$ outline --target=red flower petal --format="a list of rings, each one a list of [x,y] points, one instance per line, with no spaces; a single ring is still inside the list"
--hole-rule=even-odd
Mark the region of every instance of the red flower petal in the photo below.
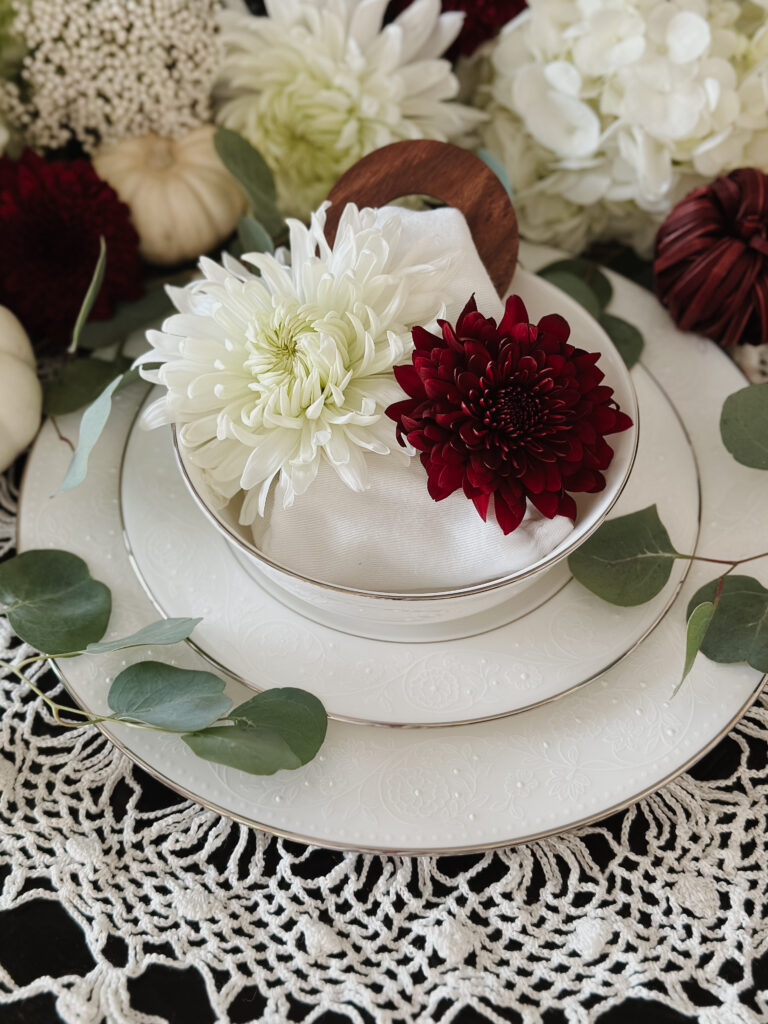
[[[138,236],[131,223],[129,209],[97,174],[88,160],[46,162],[28,149],[17,162],[0,156],[0,302],[14,311],[33,338],[64,348],[69,342],[74,324],[97,262],[100,235],[106,240],[107,258],[104,279],[91,314],[92,320],[110,318],[118,301],[140,298],[143,292],[142,269],[138,251]]]
[[[442,338],[435,338],[418,328],[420,344],[412,355],[413,368],[396,368],[396,378],[413,397],[386,410],[420,455],[428,476],[428,491],[436,501],[461,488],[484,519],[493,496],[497,522],[506,534],[515,529],[525,515],[528,500],[546,516],[576,516],[576,506],[569,492],[594,491],[606,486],[603,472],[614,454],[604,437],[631,426],[631,420],[617,408],[611,388],[602,383],[603,374],[596,364],[600,354],[586,352],[568,343],[570,328],[560,315],[547,315],[537,325],[529,324],[523,301],[517,295],[508,299],[500,325],[476,311],[473,297],[462,312],[455,330],[446,322],[441,322]]]

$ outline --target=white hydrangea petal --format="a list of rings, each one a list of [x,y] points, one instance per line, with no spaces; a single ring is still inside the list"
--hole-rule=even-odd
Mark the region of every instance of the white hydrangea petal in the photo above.
[[[543,70],[535,65],[530,64],[520,70],[515,80],[514,93],[515,105],[525,119],[526,126],[536,140],[551,149],[559,156],[584,156],[595,152],[600,140],[600,121],[594,111],[586,104],[576,98],[553,90],[549,85]]]
[[[571,96],[578,97],[582,86],[582,76],[578,69],[568,61],[561,60],[550,62],[544,66],[544,73],[548,83],[556,90]]]
[[[711,31],[708,23],[705,18],[691,11],[680,11],[671,18],[667,27],[666,41],[670,59],[677,64],[687,63],[696,60],[705,53],[711,42]]]

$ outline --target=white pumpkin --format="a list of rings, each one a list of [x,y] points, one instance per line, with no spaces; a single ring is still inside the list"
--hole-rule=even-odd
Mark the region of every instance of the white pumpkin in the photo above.
[[[42,389],[37,376],[35,359],[31,343],[21,324],[12,312],[0,305],[0,471],[6,469],[34,438],[40,423],[42,407]]]
[[[114,188],[118,195],[130,208],[134,225],[140,237],[140,252],[150,262],[167,265],[194,258],[208,251],[230,234],[246,207],[245,197],[239,186],[220,161],[213,144],[214,125],[203,125],[178,138],[168,138],[156,135],[129,138],[102,147],[94,154],[93,161],[97,173]]]

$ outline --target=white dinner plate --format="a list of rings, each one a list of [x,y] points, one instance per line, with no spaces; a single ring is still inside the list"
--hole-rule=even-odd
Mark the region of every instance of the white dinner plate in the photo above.
[[[713,567],[695,563],[662,623],[620,663],[595,680],[556,701],[518,715],[476,724],[426,730],[388,729],[331,721],[325,745],[315,761],[299,770],[260,778],[199,760],[174,736],[115,725],[104,731],[139,764],[178,791],[211,808],[258,827],[324,846],[410,852],[462,852],[524,841],[602,817],[654,789],[684,769],[727,732],[754,699],[763,684],[759,673],[743,665],[717,665],[700,656],[679,694],[670,700],[682,666],[686,604],[695,590],[714,575]],[[768,547],[764,475],[736,464],[722,446],[718,428],[719,410],[726,395],[744,385],[743,377],[715,345],[677,332],[653,297],[612,274],[615,294],[611,310],[639,325],[647,339],[643,361],[675,405],[689,435],[698,461],[702,503],[699,551],[719,557],[738,557]],[[109,635],[125,635],[158,615],[131,567],[121,533],[119,506],[119,463],[140,396],[125,392],[117,398],[114,415],[93,456],[87,483],[72,491],[54,495],[72,454],[49,424],[43,430],[29,460],[22,496],[18,547],[60,547],[80,554],[113,591],[114,609]],[[186,644],[172,648],[75,659],[59,666],[73,695],[85,708],[104,714],[109,681],[124,665],[137,659],[166,657],[188,668],[209,664]],[[552,252],[523,246],[523,260],[533,268],[554,257]],[[237,703],[252,691],[231,679],[227,691]],[[76,433],[77,416],[58,424],[66,435]],[[596,617],[623,613],[600,603]],[[659,478],[659,504],[666,485]]]
[[[120,496],[124,533],[135,568],[157,610],[164,616],[205,616],[195,632],[194,645],[212,663],[255,689],[296,684],[319,696],[331,716],[344,720],[403,727],[465,724],[519,712],[549,701],[596,677],[625,656],[660,621],[675,595],[691,563],[676,561],[668,584],[654,600],[632,609],[611,609],[572,580],[564,561],[511,602],[484,614],[487,621],[476,625],[479,635],[421,643],[386,642],[353,635],[316,623],[284,605],[248,574],[233,550],[190,496],[174,459],[170,430],[145,431],[136,422],[129,434],[122,465]],[[699,483],[695,458],[684,429],[668,399],[646,371],[638,366],[633,373],[640,409],[640,444],[631,477],[612,514],[619,515],[656,503],[678,550],[694,551],[699,527]],[[496,615],[512,622],[494,629]]]

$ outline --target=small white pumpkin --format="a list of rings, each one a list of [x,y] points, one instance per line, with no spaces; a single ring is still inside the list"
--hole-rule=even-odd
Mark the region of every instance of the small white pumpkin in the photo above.
[[[35,359],[31,343],[21,324],[12,312],[0,305],[0,471],[6,469],[34,438],[40,423],[42,407],[42,389],[37,376]]]
[[[239,186],[220,161],[213,145],[214,125],[203,125],[178,138],[168,138],[156,135],[129,138],[101,147],[94,155],[93,162],[98,175],[111,185],[131,210],[132,220],[140,238],[140,250],[145,259],[153,263],[167,265],[194,258],[208,251],[230,234],[246,207],[246,199]]]

